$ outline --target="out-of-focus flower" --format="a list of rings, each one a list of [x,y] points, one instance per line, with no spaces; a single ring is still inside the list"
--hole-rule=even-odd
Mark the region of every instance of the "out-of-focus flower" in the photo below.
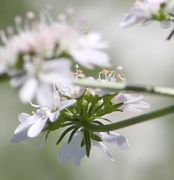
[[[56,59],[49,61],[45,61],[39,58],[35,58],[31,60],[30,59],[24,64],[24,68],[22,74],[23,75],[13,73],[11,80],[11,85],[15,87],[19,87],[20,88],[19,92],[21,101],[25,103],[26,103],[36,98],[38,104],[42,104],[43,105],[47,103],[51,98],[52,90],[52,85],[55,84],[59,86],[60,84],[69,85],[71,84],[73,79],[73,75],[70,70],[70,63],[66,60],[68,59]]]
[[[61,100],[61,99],[57,91],[54,91],[54,94],[52,100],[49,105],[45,106],[35,106],[40,108],[32,115],[27,114],[25,113],[21,113],[19,116],[20,125],[17,127],[14,133],[15,134],[12,140],[13,143],[17,143],[24,140],[28,138],[33,138],[39,135],[43,130],[46,126],[48,121],[53,122],[57,121],[59,117],[60,113],[60,112],[76,103],[76,101],[75,99],[67,100]]]
[[[112,101],[113,104],[117,103],[121,102],[119,103],[123,102],[123,104],[119,109],[124,111],[125,110],[132,112],[141,112],[146,109],[150,108],[150,105],[146,102],[142,101],[143,97],[142,95],[134,94],[126,94],[120,93],[120,94],[113,98]]]
[[[48,98],[50,99],[52,89],[52,85],[63,86],[69,86],[73,81],[73,75],[71,72],[71,62],[76,62],[86,68],[93,68],[97,66],[105,67],[110,65],[110,60],[105,50],[107,47],[107,43],[102,40],[102,36],[98,33],[94,32],[82,32],[63,19],[53,20],[48,11],[43,11],[38,18],[34,13],[30,12],[27,13],[27,19],[25,20],[18,16],[15,18],[16,24],[16,29],[9,28],[5,31],[1,31],[0,34],[2,45],[0,48],[0,74],[5,73],[11,78],[11,86],[19,88],[20,98],[22,102],[26,103],[36,98],[37,104],[45,104]],[[73,92],[71,91],[69,95],[70,97],[74,92],[74,97],[77,97],[77,89]],[[62,92],[64,91],[62,87]]]
[[[130,11],[125,17],[125,18],[120,24],[121,27],[128,27],[132,25],[136,24],[140,22],[144,23],[154,20],[161,22],[162,27],[168,27],[170,26],[170,22],[173,18],[170,14],[168,10],[169,10],[168,5],[169,7],[169,1],[165,0],[144,0],[142,1],[136,1],[133,8]]]
[[[109,57],[106,52],[102,51],[107,48],[107,44],[103,41],[101,35],[97,33],[92,33],[94,32],[85,34],[79,38],[70,51],[70,53],[73,57],[76,62],[81,65],[87,68],[92,68],[95,66],[105,67],[109,67],[110,66]]]
[[[64,55],[68,56],[69,60],[73,60],[78,63],[87,68],[92,68],[95,66],[99,66],[103,67],[111,65],[110,64],[108,55],[103,51],[107,48],[107,44],[102,39],[101,34],[92,32],[82,33],[72,26],[65,22],[58,20],[54,20],[50,21],[46,20],[48,15],[43,13],[40,19],[36,19],[36,15],[33,14],[32,19],[30,15],[25,23],[20,17],[16,17],[16,29],[19,34],[12,34],[8,35],[2,31],[1,34],[1,38],[3,42],[3,46],[5,51],[11,53],[11,60],[7,57],[3,60],[8,62],[10,67],[11,66],[15,65],[25,54],[31,57],[35,56],[39,57],[43,59],[53,59],[64,56]]]
[[[74,136],[71,142],[68,144],[63,145],[62,149],[58,152],[58,161],[61,163],[65,163],[68,161],[72,160],[76,165],[80,165],[82,158],[86,156],[85,147],[81,145],[83,137],[82,132],[78,131]],[[101,141],[92,141],[92,146],[100,148],[103,152],[107,154],[107,155],[112,161],[114,160],[111,154],[108,149],[103,142],[110,143],[115,145],[120,149],[124,149],[128,148],[129,144],[127,139],[123,136],[113,132],[107,133],[102,132],[97,135],[101,138]]]

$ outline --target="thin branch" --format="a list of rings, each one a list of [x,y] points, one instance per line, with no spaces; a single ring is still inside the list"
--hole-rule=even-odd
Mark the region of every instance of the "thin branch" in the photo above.
[[[129,91],[140,92],[152,94],[162,95],[169,96],[173,96],[174,98],[174,88],[164,87],[151,86],[131,85],[122,83],[114,82],[106,82],[95,80],[75,80],[75,84],[81,86],[97,88],[107,89],[113,91]]]
[[[87,128],[94,131],[99,132],[107,132],[123,128],[133,125],[143,122],[155,119],[156,118],[157,118],[174,113],[174,105],[172,105],[167,107],[166,107],[152,112],[137,116],[137,117],[130,118],[125,120],[110,124],[106,125],[97,125],[89,123],[86,123],[85,126]]]

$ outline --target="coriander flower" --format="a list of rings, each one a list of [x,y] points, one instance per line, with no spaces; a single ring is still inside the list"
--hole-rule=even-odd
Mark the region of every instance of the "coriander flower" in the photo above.
[[[80,64],[86,68],[92,68],[95,66],[99,66],[104,67],[110,65],[110,61],[108,56],[105,50],[107,47],[107,43],[102,40],[102,36],[98,33],[92,32],[83,33],[77,29],[72,25],[68,24],[68,22],[59,20],[53,20],[50,15],[48,15],[48,12],[44,13],[41,13],[40,18],[37,18],[35,14],[31,12],[27,13],[27,17],[26,21],[21,18],[17,16],[15,19],[16,23],[16,27],[15,31],[10,28],[10,35],[7,28],[7,31],[1,31],[1,39],[3,43],[2,47],[7,54],[4,59],[8,64],[10,68],[15,68],[16,64],[23,60],[25,64],[24,58],[27,54],[30,58],[36,57],[47,60],[54,59],[62,57],[67,57],[70,61],[74,61]],[[48,20],[48,16],[52,21]],[[16,34],[12,32],[17,32]]]
[[[80,165],[82,158],[86,156],[85,147],[81,145],[83,138],[82,132],[78,131],[74,136],[71,142],[64,145],[63,145],[62,149],[59,150],[58,155],[58,161],[61,163],[65,163],[68,161],[72,160],[76,165]],[[103,142],[110,143],[114,145],[120,149],[125,149],[129,147],[129,144],[127,139],[123,136],[113,132],[107,133],[102,132],[98,134],[98,137],[101,138],[101,141],[92,141],[92,146],[100,148],[113,162],[114,160],[111,154],[106,146]]]
[[[142,0],[144,1],[139,1],[135,2],[134,6],[130,11],[125,17],[123,21],[120,24],[121,27],[128,27],[135,24],[140,23],[140,22],[145,23],[152,20],[160,21],[162,26],[165,27],[169,27],[170,25],[171,17],[168,11],[168,4],[169,4],[167,0]]]
[[[54,84],[61,85],[59,84],[69,85],[71,84],[73,77],[73,76],[70,70],[70,63],[66,60],[68,59],[55,59],[48,61],[43,60],[39,58],[36,58],[32,60],[29,59],[24,65],[24,71],[23,69],[22,75],[18,75],[18,71],[12,75],[11,81],[11,85],[15,87],[19,87],[19,92],[20,98],[23,103],[26,103],[36,98],[38,104],[46,104],[47,102],[51,97],[52,89],[52,85]]]
[[[105,143],[110,143],[115,144],[118,148],[123,149],[128,148],[128,141],[125,137],[113,132],[100,132],[99,128],[104,127],[106,121],[109,125],[112,120],[107,119],[105,115],[115,112],[123,112],[126,110],[137,112],[149,108],[149,104],[141,100],[144,97],[140,95],[118,93],[110,91],[103,91],[97,88],[79,87],[75,85],[58,85],[53,86],[54,93],[52,99],[48,99],[47,105],[32,105],[38,109],[33,115],[29,115],[23,113],[19,115],[20,125],[16,128],[14,137],[11,142],[16,143],[22,141],[28,138],[33,138],[42,133],[46,133],[45,140],[51,132],[62,130],[64,131],[59,135],[56,145],[60,144],[64,137],[69,134],[67,142],[58,153],[58,160],[63,163],[67,161],[72,160],[75,164],[80,165],[81,159],[86,156],[89,158],[92,147],[97,147],[107,154],[110,159],[114,160]],[[104,83],[109,80],[111,82],[124,79],[124,75],[121,73],[117,73],[114,71],[106,70],[99,74],[100,81]],[[91,77],[86,77],[79,68],[77,65],[76,70],[74,74],[76,79],[81,78],[79,79],[95,80]]]
[[[24,140],[28,138],[33,138],[39,135],[44,129],[47,125],[48,122],[54,122],[58,120],[59,120],[59,116],[61,112],[62,111],[76,103],[76,101],[75,99],[67,100],[61,100],[61,99],[57,91],[54,91],[53,97],[52,100],[49,105],[45,106],[33,105],[39,108],[33,115],[30,115],[25,113],[21,113],[18,118],[19,118],[20,124],[16,129],[14,133],[15,134],[12,140],[13,143],[17,143]]]

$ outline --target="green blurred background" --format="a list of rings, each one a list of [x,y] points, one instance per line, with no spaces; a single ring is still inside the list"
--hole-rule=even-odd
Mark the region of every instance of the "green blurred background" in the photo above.
[[[110,145],[111,151],[116,159],[113,163],[99,149],[93,149],[90,159],[84,158],[79,168],[71,163],[62,165],[57,162],[56,157],[59,148],[55,144],[58,134],[51,135],[44,148],[40,150],[39,147],[40,138],[22,143],[17,145],[12,145],[10,142],[14,130],[18,124],[17,116],[21,111],[29,112],[32,110],[27,106],[21,105],[18,99],[18,95],[16,91],[9,87],[8,83],[0,84],[0,99],[1,103],[0,114],[1,123],[0,130],[0,180],[86,180],[90,179],[111,180],[152,180],[156,179],[161,180],[174,180],[174,137],[174,116],[170,116],[164,117],[155,121],[144,123],[117,131],[126,136],[130,142],[130,149],[125,151],[116,150]],[[73,6],[77,15],[86,16],[90,29],[101,32],[110,45],[109,52],[113,61],[114,66],[123,65],[128,82],[133,83],[156,85],[174,86],[173,76],[174,58],[174,41],[167,42],[165,39],[170,30],[161,29],[159,24],[152,24],[146,27],[136,26],[126,29],[120,29],[118,25],[122,19],[125,12],[130,8],[132,1],[111,0],[107,1],[95,0],[90,1],[80,0],[29,0],[0,0],[0,30],[8,26],[14,24],[14,17],[17,15],[24,15],[26,11],[31,10],[37,12],[49,5],[53,7],[53,14],[57,14],[63,12],[66,7]],[[149,102],[152,106],[151,110],[173,103],[173,98],[168,98],[145,96],[145,100]],[[110,117],[114,121],[130,116],[134,116],[136,114],[129,114],[119,115],[115,114]]]

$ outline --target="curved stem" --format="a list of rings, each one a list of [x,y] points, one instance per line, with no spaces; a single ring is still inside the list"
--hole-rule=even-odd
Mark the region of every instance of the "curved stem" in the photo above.
[[[90,123],[86,123],[85,126],[87,128],[94,131],[99,132],[107,132],[123,128],[133,125],[143,122],[147,121],[163,116],[174,113],[174,105],[173,105],[166,107],[152,112],[137,116],[138,117],[133,117],[125,120],[110,124],[106,125],[95,125]]]
[[[150,86],[132,85],[122,83],[114,82],[105,82],[97,80],[91,80],[93,81],[85,80],[76,80],[75,83],[76,85],[88,87],[99,88],[117,91],[129,91],[142,92],[146,93],[162,95],[169,96],[174,96],[174,88],[164,87]]]

